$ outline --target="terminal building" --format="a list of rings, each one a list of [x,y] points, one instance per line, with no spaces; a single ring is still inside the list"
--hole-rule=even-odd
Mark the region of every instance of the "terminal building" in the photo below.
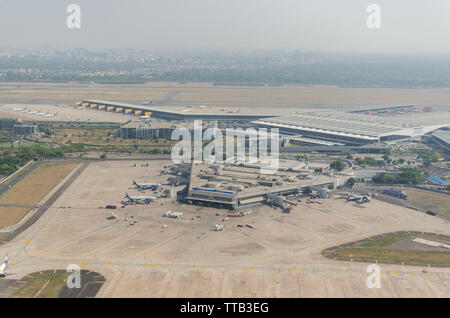
[[[387,142],[415,138],[443,127],[449,126],[449,124],[428,124],[417,121],[408,120],[407,118],[385,117],[354,112],[323,111],[325,112],[312,112],[300,114],[258,119],[258,120],[251,122],[258,127],[273,128],[278,128],[280,133],[293,136],[292,140],[295,144],[330,146],[353,145],[362,145],[379,142]]]
[[[348,177],[345,176],[335,177],[320,173],[315,174],[314,167],[306,169],[301,163],[293,161],[296,166],[280,166],[275,174],[262,174],[260,170],[261,166],[252,164],[204,164],[192,163],[189,175],[189,183],[187,196],[185,198],[188,203],[230,209],[232,210],[256,205],[266,203],[270,200],[285,201],[285,196],[292,195],[296,195],[308,189],[313,189],[334,188],[345,183]]]

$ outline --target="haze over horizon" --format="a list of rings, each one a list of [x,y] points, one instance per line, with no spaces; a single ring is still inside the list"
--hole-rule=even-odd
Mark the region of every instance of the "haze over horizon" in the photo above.
[[[35,47],[84,48],[95,50],[126,48],[153,50],[205,50],[222,51],[245,50],[301,50],[343,53],[425,55],[440,55],[445,56],[450,54],[450,0],[399,0],[394,2],[386,0],[350,0],[343,2],[328,0],[313,1],[297,0],[229,0],[225,1],[197,0],[146,1],[142,0],[121,1],[117,0],[62,0],[57,2],[50,0],[31,1],[21,0],[5,0],[0,3],[1,48],[31,48]],[[81,6],[81,29],[69,29],[66,25],[67,14],[66,9],[71,2]],[[372,2],[381,6],[381,29],[367,29],[366,20],[370,14],[365,11]]]

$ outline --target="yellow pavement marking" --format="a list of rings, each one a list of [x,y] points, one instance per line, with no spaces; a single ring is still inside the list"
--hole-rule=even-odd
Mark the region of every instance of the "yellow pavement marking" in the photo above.
[[[109,259],[108,261],[103,264],[106,265],[110,265],[111,263],[111,262]]]
[[[336,257],[334,257],[333,260],[334,261],[338,258]]]
[[[84,266],[89,265],[92,263],[88,262],[82,262],[81,265],[86,265]]]
[[[53,271],[54,275],[56,273],[56,269],[54,269]]]
[[[24,244],[28,244],[31,240],[26,240],[25,239]]]
[[[255,267],[253,267],[249,269],[253,270],[257,270],[256,269]]]
[[[152,264],[147,264],[147,266],[151,267],[155,266]]]
[[[356,231],[360,233],[364,231],[362,229],[358,229],[358,230]]]
[[[168,264],[163,267],[167,268],[171,265]]]
[[[393,274],[399,274],[401,272],[395,271],[390,272]]]
[[[52,258],[48,259],[52,262],[56,261]]]
[[[340,238],[336,240],[338,241],[336,242],[340,242],[344,241]]]
[[[50,228],[46,226],[45,226],[40,229],[45,229],[43,230],[48,229]]]
[[[43,272],[41,271],[39,271],[40,275],[43,275]]]
[[[8,288],[16,290],[17,290],[20,288],[9,286]]]
[[[351,270],[347,271],[353,273],[354,271],[350,269]]]
[[[102,275],[98,275],[93,278],[95,278],[104,277]]]
[[[291,271],[296,271],[296,268],[292,268]]]
[[[218,264],[215,266],[219,267],[223,265],[222,264]]]
[[[203,266],[200,268],[205,269],[209,268],[207,267],[209,266]]]
[[[194,268],[198,268],[197,269],[201,267],[197,265],[198,266],[194,266]]]
[[[300,271],[304,272],[305,270],[306,269],[303,268],[299,269]]]
[[[61,259],[61,262],[64,264],[66,264],[66,261],[63,259]]]
[[[242,267],[242,270],[247,270],[249,268],[245,267]]]
[[[417,273],[415,272],[411,272],[412,275],[415,275]]]
[[[153,265],[156,267],[160,267],[160,265],[158,264]]]
[[[342,269],[341,272],[346,272],[346,270],[344,269]]]
[[[25,275],[24,277],[34,278],[34,276],[30,275]]]
[[[427,263],[428,267],[432,267],[430,266],[432,265],[428,264]]]

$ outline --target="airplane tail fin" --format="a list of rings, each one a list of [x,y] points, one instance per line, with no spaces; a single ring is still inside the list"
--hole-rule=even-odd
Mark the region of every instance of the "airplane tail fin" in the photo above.
[[[126,198],[130,198],[130,197],[127,192],[125,196]]]
[[[137,183],[135,179],[133,181],[133,185],[137,185]]]
[[[8,263],[8,255],[6,255],[4,263],[7,265]]]

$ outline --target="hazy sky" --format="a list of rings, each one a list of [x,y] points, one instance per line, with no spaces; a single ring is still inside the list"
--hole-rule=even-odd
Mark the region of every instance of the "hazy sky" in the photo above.
[[[25,0],[0,0],[0,47],[30,48],[43,46],[60,47],[83,47],[91,49],[126,48],[193,50],[211,49],[215,50],[284,49],[298,49],[349,52],[432,54],[450,54],[450,0],[234,0]],[[66,7],[73,2],[81,6],[81,29],[67,29],[66,24]],[[367,29],[367,5],[375,3],[381,6],[381,29]]]

